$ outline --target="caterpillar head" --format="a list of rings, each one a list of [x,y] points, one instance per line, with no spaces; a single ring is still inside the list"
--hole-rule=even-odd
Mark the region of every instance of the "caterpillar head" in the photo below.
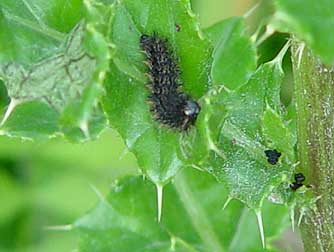
[[[190,99],[188,99],[185,104],[183,108],[184,117],[184,121],[182,127],[183,130],[187,130],[189,127],[190,126],[194,124],[201,109],[199,104],[195,101]]]

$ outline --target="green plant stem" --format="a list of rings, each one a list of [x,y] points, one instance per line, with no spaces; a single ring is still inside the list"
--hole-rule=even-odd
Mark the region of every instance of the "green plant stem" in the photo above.
[[[295,82],[295,94],[297,118],[298,144],[298,156],[300,163],[301,170],[305,174],[307,179],[306,183],[314,186],[314,194],[321,197],[316,203],[316,207],[306,213],[301,226],[301,230],[305,249],[305,252],[327,252],[334,251],[334,69],[325,65],[306,48],[302,44],[295,42],[292,48],[292,57]]]
[[[207,217],[207,215],[201,205],[194,197],[187,181],[187,180],[181,171],[174,180],[174,184],[175,188],[179,195],[182,202],[183,202],[184,206],[190,217],[194,227],[198,233],[202,240],[205,245],[213,252],[224,252],[225,250],[220,243],[219,239],[216,235],[211,223]]]

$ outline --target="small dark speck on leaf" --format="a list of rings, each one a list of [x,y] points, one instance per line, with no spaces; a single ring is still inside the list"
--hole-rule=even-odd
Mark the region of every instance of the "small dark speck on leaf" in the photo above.
[[[264,152],[267,158],[268,163],[269,163],[273,165],[274,165],[278,162],[279,158],[281,155],[280,151],[279,153],[276,149],[272,150],[265,150]]]
[[[295,191],[302,186],[303,186],[303,182],[305,181],[305,176],[301,173],[296,173],[294,176],[295,181],[291,184],[290,183],[290,188],[294,191]]]

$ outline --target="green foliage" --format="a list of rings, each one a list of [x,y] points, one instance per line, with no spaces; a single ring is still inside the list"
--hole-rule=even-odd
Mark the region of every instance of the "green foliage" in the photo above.
[[[245,17],[235,17],[224,20],[202,31],[188,0],[103,1],[96,0],[74,1],[4,1],[0,2],[0,104],[3,117],[0,127],[0,135],[36,140],[63,137],[76,143],[97,138],[109,125],[118,131],[126,146],[135,155],[142,176],[133,175],[116,182],[106,198],[101,195],[95,208],[77,220],[72,226],[80,235],[79,251],[166,251],[191,252],[224,251],[234,252],[263,251],[256,221],[257,216],[262,236],[261,214],[264,218],[267,251],[275,251],[270,242],[280,234],[286,225],[287,206],[305,209],[314,206],[315,200],[309,189],[305,188],[295,193],[289,188],[297,162],[295,151],[296,140],[294,105],[286,109],[281,102],[281,86],[286,80],[283,70],[283,59],[290,45],[289,40],[273,60],[258,65],[258,46],[266,35],[256,41],[257,36],[248,34],[249,27]],[[183,90],[199,102],[201,110],[195,125],[187,132],[181,132],[159,125],[149,110],[145,57],[139,46],[140,35],[155,33],[167,40],[178,59]],[[328,63],[334,60],[334,38],[330,30],[333,25],[333,4],[328,0],[320,0],[315,4],[311,0],[301,1],[276,0],[276,12],[268,25],[280,31],[288,31],[302,40]],[[19,209],[24,199],[5,173],[0,173],[0,182],[9,188],[9,197],[18,199],[0,210],[0,215],[11,215],[11,209]],[[275,166],[269,163],[265,154],[267,149],[276,149],[283,154]],[[159,200],[164,202],[162,222],[158,224]],[[164,188],[164,197],[158,193],[158,205],[153,196],[159,189]],[[223,200],[238,199],[222,210]],[[269,203],[266,198],[280,205]]]
[[[106,131],[98,141],[92,141],[84,145],[66,143],[61,139],[55,139],[45,142],[41,142],[37,145],[30,141],[23,141],[14,138],[0,137],[0,197],[3,203],[0,209],[0,252],[26,252],[47,251],[52,252],[73,250],[76,246],[76,234],[74,233],[46,230],[51,226],[68,224],[97,203],[96,195],[89,185],[93,184],[105,193],[109,190],[108,179],[112,180],[130,173],[135,173],[136,161],[131,155],[127,155],[123,160],[117,160],[125,147],[118,135],[111,131]]]
[[[256,49],[249,36],[246,35],[245,26],[245,19],[237,17],[222,21],[208,28],[206,32],[211,39],[214,45],[213,61],[212,65],[211,74],[213,81],[216,85],[222,85],[222,84],[231,89],[236,89],[247,81],[255,70],[256,68]]]
[[[260,66],[248,82],[235,91],[227,92],[225,103],[227,114],[225,122],[222,128],[218,146],[223,150],[225,158],[215,160],[209,168],[214,175],[221,181],[226,183],[231,191],[230,196],[241,200],[251,207],[256,209],[261,207],[262,202],[270,193],[273,188],[286,180],[288,172],[292,170],[291,164],[283,161],[274,166],[268,163],[264,154],[265,150],[271,147],[266,143],[265,138],[262,133],[262,121],[265,129],[271,127],[270,123],[262,119],[269,99],[274,106],[280,106],[274,103],[280,101],[274,98],[279,96],[279,89],[282,79],[276,77],[277,62],[275,63],[270,63]],[[271,139],[275,146],[278,139]],[[286,149],[282,150],[283,155],[286,155]]]
[[[78,140],[93,138],[105,127],[105,119],[103,113],[97,104],[97,98],[101,96],[103,77],[108,67],[109,54],[105,39],[95,29],[94,24],[87,23],[87,31],[83,21],[79,22],[85,15],[79,11],[75,12],[82,15],[66,19],[68,23],[62,25],[61,29],[55,30],[59,24],[54,25],[54,17],[47,19],[50,14],[49,6],[37,6],[26,2],[18,7],[16,3],[7,1],[1,4],[1,19],[5,30],[19,32],[14,35],[11,44],[7,45],[8,37],[2,37],[2,44],[5,53],[1,55],[0,77],[4,82],[10,102],[9,106],[2,122],[1,131],[3,135],[16,136],[27,138],[50,137],[63,132],[69,139]],[[84,10],[84,6],[78,2],[67,5],[62,11],[56,3],[53,7],[59,11],[59,19],[65,19],[62,15],[66,14],[69,9]],[[66,36],[61,33],[65,27],[72,27],[71,32]],[[6,46],[10,46],[11,50],[6,50]],[[90,8],[86,11],[89,15]],[[13,48],[15,53],[10,52]]]
[[[173,3],[166,1],[150,1],[137,3],[133,1],[123,1],[115,6],[116,13],[113,22],[111,34],[111,41],[115,46],[110,70],[106,84],[106,95],[104,101],[104,107],[109,117],[112,126],[118,130],[124,139],[129,149],[134,152],[138,160],[139,165],[153,182],[159,184],[165,184],[172,178],[183,165],[182,160],[177,156],[180,134],[167,128],[161,127],[152,118],[147,101],[148,91],[145,86],[147,79],[145,75],[146,68],[143,62],[145,58],[139,47],[139,39],[142,33],[151,34],[155,32],[168,39],[170,44],[177,53],[180,59],[181,76],[184,83],[184,89],[195,97],[199,97],[203,95],[209,85],[208,76],[210,57],[210,47],[208,41],[202,38],[196,28],[198,24],[193,18],[187,1],[180,1]]]
[[[294,160],[294,144],[295,146],[294,138],[290,130],[287,128],[279,115],[269,107],[267,107],[264,113],[263,120],[263,133],[268,143],[272,149],[277,149],[280,151],[284,151],[286,155],[287,161],[288,163],[292,163]]]
[[[153,197],[146,197],[155,193],[154,185],[148,181],[143,181],[141,177],[128,177],[115,184],[106,199],[101,198],[97,206],[74,224],[75,228],[79,230],[81,238],[79,247],[81,251],[101,252],[106,251],[164,251],[189,252],[212,251],[229,251],[233,252],[242,251],[252,248],[254,252],[263,250],[258,246],[259,236],[253,213],[239,202],[234,202],[222,211],[221,199],[227,197],[227,191],[223,184],[217,184],[214,178],[207,174],[189,169],[185,169],[177,175],[174,182],[165,187],[165,198],[164,216],[160,226],[156,221],[156,203]],[[270,204],[265,204],[264,213],[268,218],[264,225],[268,228],[268,236],[273,240],[286,224],[286,217],[284,208],[276,207]],[[273,215],[277,225],[273,225],[272,219]]]
[[[334,7],[334,2],[330,0],[321,0],[317,1],[309,0],[276,0],[277,10],[273,20],[274,27],[285,32],[290,32],[296,35],[300,39],[306,42],[307,45],[324,60],[324,62],[329,64],[333,63],[334,57],[334,49],[332,45],[334,44],[334,35],[332,31],[332,28],[334,24],[334,12],[332,11]]]

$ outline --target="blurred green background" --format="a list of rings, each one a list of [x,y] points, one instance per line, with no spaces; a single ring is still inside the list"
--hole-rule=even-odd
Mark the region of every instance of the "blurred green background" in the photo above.
[[[125,151],[125,146],[117,133],[111,130],[106,130],[97,141],[81,144],[72,144],[60,139],[55,139],[41,143],[35,143],[2,137],[0,139],[0,252],[52,252],[72,251],[76,248],[77,237],[74,233],[47,230],[47,227],[69,224],[89,209],[94,206],[97,201],[97,197],[91,186],[95,187],[103,194],[107,194],[109,186],[114,179],[129,173],[137,173],[137,165],[134,157]],[[193,10],[199,15],[202,26],[206,27],[220,20],[231,16],[243,15],[257,2],[252,0],[192,0]],[[260,62],[266,61],[272,58],[284,43],[286,38],[283,34],[278,34],[262,45],[259,50]],[[288,78],[283,93],[284,101],[287,105],[291,100],[291,83]],[[289,61],[285,64],[289,69]]]
[[[45,229],[49,226],[69,224],[90,208],[94,206],[97,201],[97,197],[91,186],[93,186],[103,193],[107,193],[109,184],[116,178],[128,173],[133,173],[137,171],[136,161],[132,155],[124,152],[125,148],[120,138],[112,130],[106,130],[99,140],[85,144],[72,144],[56,139],[40,144],[1,137],[0,142],[0,196],[1,200],[0,213],[0,252],[25,251],[71,251],[75,248],[76,242],[75,234],[67,232],[52,231]]]

